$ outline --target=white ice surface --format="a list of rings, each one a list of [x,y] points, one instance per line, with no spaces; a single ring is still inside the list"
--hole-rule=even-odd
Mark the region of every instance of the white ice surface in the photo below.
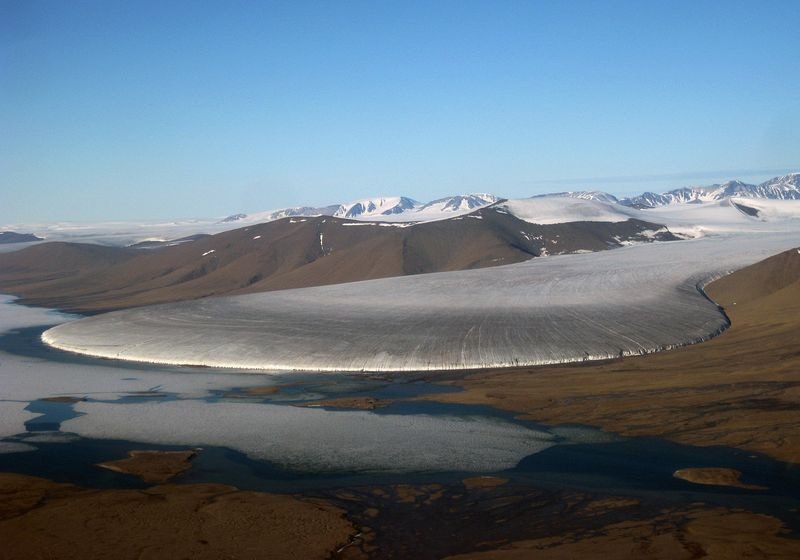
[[[566,255],[486,269],[409,276],[338,285],[193,301],[119,311],[57,326],[44,334],[43,339],[55,347],[81,353],[135,361],[286,371],[411,371],[483,368],[568,362],[645,353],[703,340],[725,328],[728,320],[697,288],[709,280],[800,244],[798,229],[776,233],[723,234],[685,241],[647,244],[594,253]]]
[[[68,443],[75,439],[70,433],[48,432],[25,434],[25,422],[40,415],[24,410],[30,401],[44,397],[69,395],[89,398],[73,406],[84,415],[61,424],[62,432],[73,432],[86,437],[119,438],[145,443],[170,443],[182,445],[219,445],[239,450],[257,459],[266,459],[292,469],[321,471],[342,470],[412,471],[449,470],[483,471],[511,467],[526,455],[551,446],[553,437],[546,433],[487,418],[468,419],[397,415],[383,416],[366,412],[334,411],[242,402],[208,403],[204,399],[211,391],[266,384],[271,378],[230,373],[152,371],[106,365],[64,363],[0,352],[0,438],[18,435],[18,441],[0,441],[0,453],[32,452],[39,443]],[[6,297],[0,305],[0,315],[7,330],[65,319],[43,310],[19,306]],[[153,390],[173,395],[177,401],[124,404],[115,401],[126,394]]]
[[[45,397],[64,396],[91,396],[107,400],[119,398],[129,393],[156,390],[189,398],[207,397],[215,390],[270,384],[272,378],[264,376],[243,376],[232,373],[210,375],[205,372],[194,372],[188,371],[174,372],[132,368],[119,368],[112,365],[61,363],[35,357],[22,356],[0,351],[0,434],[16,433],[24,421],[36,416],[22,410],[29,401]],[[76,317],[51,310],[24,306],[13,303],[15,298],[0,294],[0,334],[19,328],[60,323]],[[12,423],[13,418],[24,418],[23,422]]]
[[[353,217],[352,219],[366,222],[379,223],[386,225],[408,226],[414,223],[423,223],[444,220],[469,214],[476,211],[479,207],[469,208],[467,204],[462,204],[455,208],[448,208],[446,200],[438,203],[434,202],[423,205],[421,204],[414,208],[401,213],[385,214],[376,213]],[[473,195],[486,197],[486,206],[498,199],[492,195],[486,194]]]
[[[79,436],[71,433],[56,431],[37,431],[35,432],[30,432],[21,437],[22,441],[27,444],[48,443],[72,443],[79,439]]]
[[[768,223],[743,213],[730,203],[729,198],[721,201],[675,204],[640,211],[639,219],[666,225],[673,232],[695,237],[723,233],[733,233],[742,231],[759,232],[797,230],[799,226],[790,219],[786,224],[783,219]],[[789,201],[778,201],[784,203]]]
[[[122,368],[106,365],[64,363],[0,352],[0,409],[9,401],[30,401],[41,398],[63,396],[86,397],[107,400],[115,400],[132,393],[155,391],[176,395],[185,398],[201,398],[209,396],[212,391],[225,390],[234,387],[245,387],[269,385],[271,380],[266,376],[250,376],[233,373],[176,372],[130,368]],[[0,426],[4,423],[0,415]]]
[[[24,410],[31,401],[46,397],[71,396],[113,401],[132,393],[155,391],[171,394],[183,398],[203,398],[209,396],[212,391],[269,384],[270,377],[222,373],[150,371],[133,368],[118,368],[111,365],[88,365],[64,363],[0,352],[0,438],[26,432],[24,423],[41,415]],[[7,316],[13,311],[30,309],[18,305],[6,304],[0,306],[0,316]]]
[[[12,304],[18,298],[5,294],[0,294],[0,335],[14,329],[45,325],[52,325],[78,318],[78,316],[63,313],[50,309],[26,307]]]
[[[25,423],[41,415],[24,410],[28,406],[29,402],[21,402],[0,400],[0,438],[26,432]]]
[[[800,228],[800,201],[736,198],[708,202],[673,204],[652,209],[639,210],[615,203],[595,200],[586,200],[554,195],[507,201],[497,207],[527,222],[543,224],[549,224],[584,221],[619,222],[631,219],[636,219],[666,226],[674,233],[695,237],[718,233],[796,231]],[[758,209],[761,214],[757,217],[749,216],[732,205],[731,201]]]
[[[574,198],[567,196],[543,196],[534,198],[510,200],[500,205],[499,207],[524,221],[541,224],[550,224],[581,221],[620,222],[633,218],[639,218],[640,211],[617,204],[594,200]]]
[[[525,456],[545,449],[555,444],[550,434],[500,420],[419,415],[385,415],[362,411],[332,411],[255,403],[206,403],[199,401],[170,401],[157,403],[117,404],[84,402],[76,404],[76,410],[86,414],[62,424],[62,429],[88,437],[122,439],[166,444],[200,446],[226,446],[244,452],[251,458],[270,461],[292,470],[313,471],[454,471],[487,472],[513,467]]]
[[[13,390],[14,380],[2,374],[9,373],[13,370],[12,363],[16,358],[0,352],[0,438],[26,432],[25,422],[41,415],[24,410],[29,404]],[[0,294],[0,335],[15,329],[43,325],[52,325],[74,317],[51,310],[30,308],[12,304],[16,297]],[[0,442],[0,453],[9,453],[33,450],[31,446],[7,442]]]
[[[489,417],[474,416],[466,418],[419,415],[382,415],[360,411],[335,411],[251,402],[206,402],[211,391],[269,384],[274,378],[213,371],[191,372],[159,371],[102,364],[75,364],[0,352],[0,453],[34,452],[38,444],[71,443],[76,437],[119,438],[138,442],[201,446],[222,446],[238,450],[256,459],[265,459],[291,469],[318,471],[430,471],[457,470],[480,472],[512,467],[525,456],[555,444],[553,435]],[[72,405],[82,416],[62,423],[60,432],[26,432],[25,422],[41,415],[24,410],[32,400],[66,394],[87,399]],[[64,317],[38,309],[15,305],[6,297],[0,305],[0,316],[9,330],[42,323],[45,318],[51,323]],[[154,391],[168,394],[175,399],[126,404],[118,399],[132,393]],[[570,441],[596,436],[572,433]],[[1,441],[13,435],[13,441]]]
[[[233,223],[221,223],[217,220],[185,220],[183,221],[137,222],[89,222],[83,223],[73,222],[6,224],[1,229],[35,234],[47,241],[83,242],[119,246],[125,246],[152,239],[168,239],[173,240],[196,234],[214,234],[242,227],[247,224]],[[0,252],[21,249],[41,242],[10,244],[0,246]]]
[[[791,220],[796,220],[800,219],[800,200],[778,200],[749,198],[733,197],[732,202],[753,208],[759,211],[759,215],[757,219],[764,221]]]

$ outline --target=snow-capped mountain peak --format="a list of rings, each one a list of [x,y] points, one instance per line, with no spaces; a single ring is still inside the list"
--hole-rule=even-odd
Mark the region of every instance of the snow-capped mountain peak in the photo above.
[[[365,221],[396,222],[423,222],[460,216],[504,199],[488,193],[470,193],[450,196],[424,203],[402,196],[368,198],[347,203],[320,207],[295,207],[251,214],[234,214],[224,219],[220,223],[259,223],[290,217],[330,216]],[[800,200],[800,173],[790,173],[755,185],[736,180],[705,186],[692,186],[674,189],[663,193],[646,192],[637,196],[621,199],[602,191],[585,190],[562,192],[535,196],[531,199],[544,198],[557,205],[556,198],[566,198],[615,206],[619,205],[640,209],[647,209],[678,204],[697,204],[727,200],[733,197],[757,199]],[[572,209],[590,213],[587,206],[566,205]]]
[[[473,193],[447,197],[435,200],[421,206],[418,210],[420,212],[432,211],[449,212],[456,212],[469,211],[483,207],[501,200],[500,198],[494,195],[486,193]]]
[[[793,173],[774,178],[758,185],[749,184],[738,180],[732,180],[722,184],[716,184],[708,186],[695,186],[676,189],[663,193],[657,193],[647,192],[641,195],[620,200],[621,204],[637,208],[651,208],[679,203],[695,203],[717,201],[733,197],[776,199],[800,199],[800,173]]]
[[[791,193],[796,193],[800,192],[800,173],[795,172],[782,176],[773,178],[757,186],[765,195],[770,194],[774,196],[764,196],[768,198],[789,198],[798,199],[800,196],[785,196]]]
[[[329,216],[348,219],[371,221],[396,222],[421,222],[447,218],[470,212],[503,199],[494,195],[486,193],[472,193],[452,196],[439,199],[426,203],[420,203],[408,197],[401,196],[368,198],[347,203],[320,207],[295,207],[250,214],[236,213],[225,218],[219,223],[256,223],[272,221],[288,217]]]
[[[409,197],[382,197],[366,199],[340,205],[336,211],[332,214],[335,217],[348,218],[353,219],[374,216],[400,214],[418,207],[419,203],[410,198]]]
[[[275,210],[250,214],[239,213],[228,216],[218,223],[231,223],[235,222],[246,223],[257,223],[273,221],[288,217],[295,217],[300,216],[304,217],[326,215],[331,215],[340,208],[340,204],[322,207],[310,207],[306,206],[286,208]]]
[[[601,191],[565,191],[567,192],[549,193],[550,194],[537,195],[531,198],[544,197],[564,197],[585,200],[591,200],[608,203],[618,203],[619,201],[614,195]]]

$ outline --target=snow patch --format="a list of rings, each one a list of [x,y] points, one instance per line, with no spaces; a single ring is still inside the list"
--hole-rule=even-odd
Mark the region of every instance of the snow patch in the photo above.
[[[591,199],[574,198],[566,196],[540,196],[528,199],[508,200],[498,208],[507,212],[526,222],[540,224],[551,224],[581,221],[621,222],[637,216],[637,211],[620,205]]]

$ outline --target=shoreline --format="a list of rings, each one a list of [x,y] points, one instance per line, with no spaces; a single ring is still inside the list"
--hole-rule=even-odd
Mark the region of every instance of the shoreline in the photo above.
[[[489,405],[514,413],[519,417],[556,425],[580,419],[584,423],[625,436],[653,436],[691,445],[725,445],[758,452],[789,463],[800,463],[800,435],[795,428],[800,419],[800,355],[796,351],[796,335],[800,326],[800,254],[793,248],[707,285],[709,296],[729,314],[731,326],[724,334],[706,342],[670,351],[602,363],[499,370],[442,382],[446,385],[461,387],[461,392],[422,397],[427,400]],[[763,278],[782,277],[782,283],[772,287]]]

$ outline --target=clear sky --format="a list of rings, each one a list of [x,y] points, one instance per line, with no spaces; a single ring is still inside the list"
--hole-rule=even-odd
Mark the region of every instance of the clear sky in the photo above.
[[[800,168],[800,1],[531,1],[315,2],[153,1],[0,0],[0,223],[65,220],[204,217],[298,205],[341,202],[368,196],[403,194],[422,200],[463,192],[489,192],[510,198],[585,187],[623,194],[738,178],[758,180]]]

